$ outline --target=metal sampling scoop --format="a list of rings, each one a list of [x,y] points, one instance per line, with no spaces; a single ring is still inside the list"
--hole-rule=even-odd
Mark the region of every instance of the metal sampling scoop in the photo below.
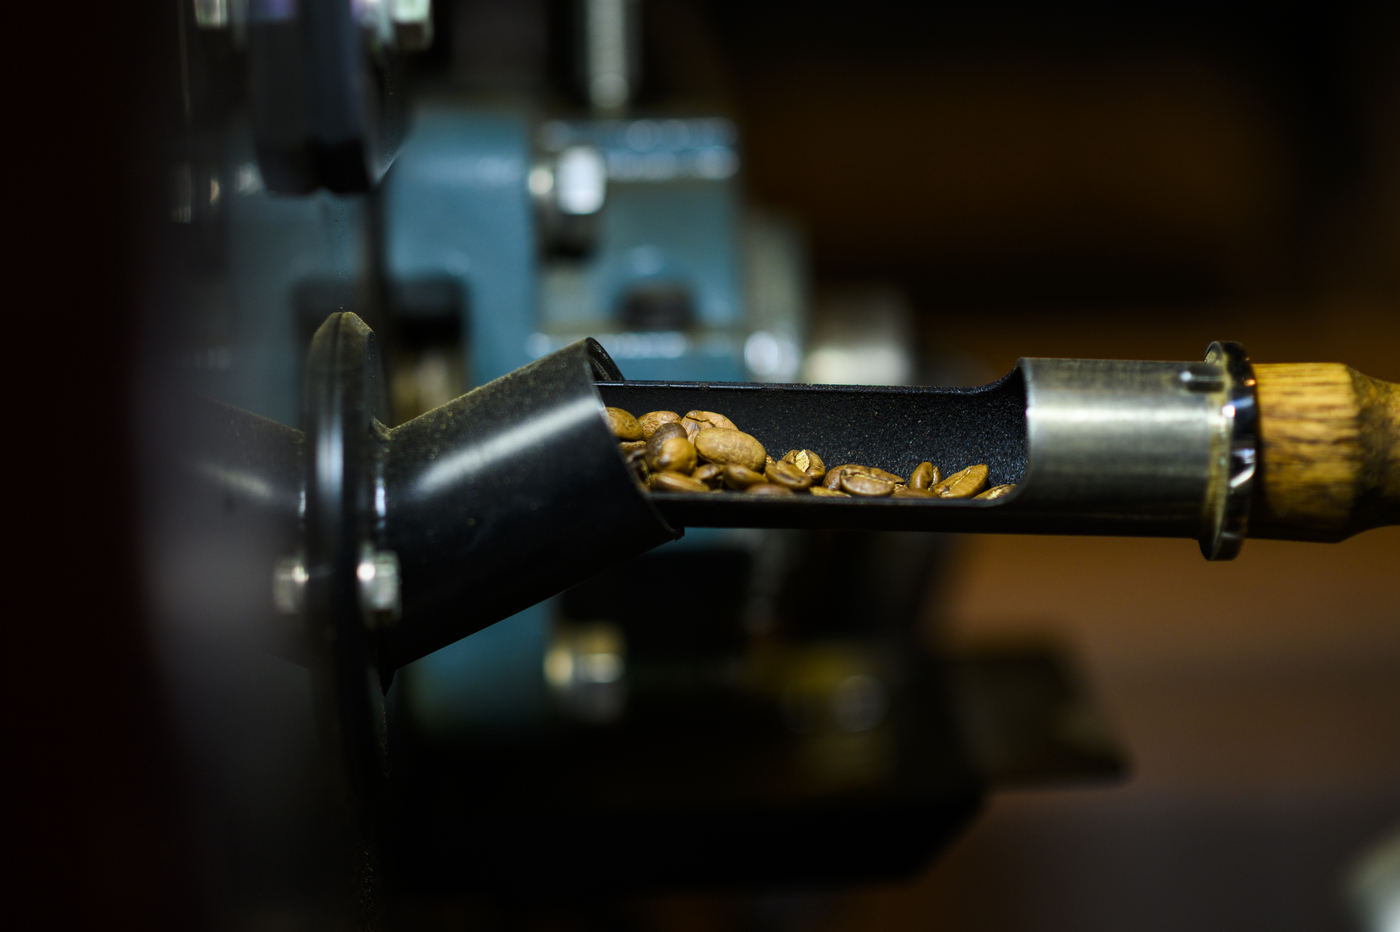
[[[997,500],[953,499],[933,501],[888,498],[764,497],[738,494],[654,493],[657,506],[670,522],[684,526],[843,528],[1197,537],[1208,558],[1228,558],[1237,552],[1247,526],[1257,447],[1254,380],[1242,350],[1235,344],[1214,344],[1204,363],[1023,359],[1005,378],[979,388],[927,388],[624,382],[599,384],[604,403],[632,411],[712,409],[729,417],[777,458],[790,449],[813,448],[829,466],[857,462],[906,476],[922,461],[934,462],[946,475],[978,463],[989,466],[988,486],[1015,483],[1016,491]]]
[[[1196,538],[1208,559],[1232,559],[1246,536],[1335,541],[1370,527],[1400,523],[1400,388],[1335,364],[1251,365],[1239,343],[1214,343],[1201,363],[1025,358],[1009,375],[977,389],[738,384],[613,382],[598,384],[604,403],[635,412],[700,409],[720,412],[760,440],[775,459],[790,449],[812,448],[827,464],[860,463],[906,476],[922,461],[934,462],[946,474],[980,462],[989,466],[988,486],[1015,483],[1015,491],[999,500],[919,500],[656,492],[652,497],[667,520],[681,526],[847,528],[1183,537]]]
[[[1366,528],[1400,522],[1400,389],[1335,364],[1251,365],[1238,344],[1214,343],[1202,363],[1023,359],[1010,374],[989,386],[966,388],[628,382],[597,342],[582,340],[391,430],[379,423],[379,366],[374,336],[354,314],[337,314],[318,331],[308,362],[305,433],[222,406],[191,417],[188,461],[235,538],[263,541],[247,560],[249,598],[264,592],[276,562],[279,607],[305,616],[379,613],[372,639],[380,668],[392,670],[676,536],[687,526],[877,529],[1157,536],[1196,538],[1209,559],[1231,558],[1246,535],[1336,541]],[[633,412],[706,410],[725,414],[777,458],[790,449],[813,448],[829,467],[853,462],[907,475],[924,460],[948,473],[985,462],[990,485],[1015,483],[1012,495],[987,501],[647,492],[636,480],[608,426],[604,404]]]

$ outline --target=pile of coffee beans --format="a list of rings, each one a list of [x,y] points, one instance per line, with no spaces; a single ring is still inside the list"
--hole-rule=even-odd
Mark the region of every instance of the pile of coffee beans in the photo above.
[[[1009,494],[1016,486],[1008,484],[987,488],[988,467],[984,464],[974,465],[946,477],[930,462],[922,462],[907,478],[875,467],[846,463],[828,469],[821,457],[811,449],[791,450],[775,461],[756,438],[740,430],[728,417],[713,412],[693,410],[681,415],[671,411],[655,411],[636,417],[621,408],[607,407],[607,419],[629,465],[647,488],[660,492],[707,492],[724,490],[760,495],[805,494],[826,497],[886,497],[928,499],[996,499]]]

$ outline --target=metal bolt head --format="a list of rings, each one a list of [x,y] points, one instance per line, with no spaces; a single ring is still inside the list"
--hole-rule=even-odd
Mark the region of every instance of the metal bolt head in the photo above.
[[[400,567],[397,555],[391,551],[378,551],[366,544],[356,571],[360,592],[361,603],[365,610],[376,613],[391,613],[396,619],[401,611],[400,582]]]
[[[298,555],[279,560],[275,567],[273,592],[274,602],[279,612],[290,615],[300,614],[304,606],[306,584],[308,576],[302,556]]]

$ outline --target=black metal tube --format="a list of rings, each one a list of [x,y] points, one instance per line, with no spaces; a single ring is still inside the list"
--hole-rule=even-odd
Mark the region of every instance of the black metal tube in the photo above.
[[[681,535],[655,509],[626,466],[606,422],[596,382],[622,377],[599,343],[588,339],[553,353],[390,431],[383,461],[384,545],[399,555],[404,609],[399,623],[382,635],[381,659],[392,667],[400,666],[564,590],[606,568]]]

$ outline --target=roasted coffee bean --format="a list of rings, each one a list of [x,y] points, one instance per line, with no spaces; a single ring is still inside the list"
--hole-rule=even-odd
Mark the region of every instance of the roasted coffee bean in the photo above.
[[[840,484],[842,477],[848,474],[855,474],[863,468],[855,464],[843,464],[827,471],[822,482],[823,487],[834,490],[839,490]]]
[[[989,489],[976,495],[975,499],[989,500],[998,499],[1010,494],[1016,488],[1016,484],[1002,484]]]
[[[968,498],[974,496],[985,487],[989,468],[984,464],[978,464],[967,468],[951,475],[932,487],[932,491],[941,498]]]
[[[681,420],[682,426],[686,429],[688,437],[693,442],[695,436],[702,431],[715,428],[738,430],[733,422],[723,415],[707,411],[693,410],[688,412]]]
[[[683,437],[672,437],[664,440],[653,453],[649,445],[647,463],[654,472],[673,471],[688,474],[694,470],[697,462],[695,446]]]
[[[712,428],[698,432],[695,442],[697,452],[706,461],[726,464],[735,463],[760,472],[765,466],[766,454],[761,444],[752,436],[735,429],[721,428]]]
[[[609,426],[615,436],[624,441],[636,441],[644,439],[642,428],[635,417],[624,409],[613,407],[606,407],[605,411]]]
[[[624,451],[624,458],[639,479],[645,480],[650,472],[646,462],[646,453],[644,449],[634,449],[629,451]]]
[[[681,416],[675,412],[662,410],[658,411],[648,412],[637,419],[643,433],[644,438],[649,439],[663,424],[680,422]]]
[[[815,482],[821,482],[826,472],[824,464],[820,457],[814,452],[807,449],[801,450],[792,450],[783,457],[783,461],[791,463],[801,470]]]
[[[808,490],[811,495],[821,497],[850,497],[847,493],[837,490],[828,489],[821,486],[813,486]]]
[[[707,492],[711,490],[703,483],[681,473],[672,471],[664,471],[653,474],[649,480],[649,485],[653,490],[675,492]]]
[[[941,480],[941,475],[938,469],[929,462],[923,462],[912,472],[908,480],[908,488],[916,490],[926,490]]]
[[[795,464],[787,461],[780,461],[764,471],[769,482],[794,490],[801,490],[809,488],[813,485],[813,479]]]
[[[836,467],[826,472],[822,484],[828,488],[839,488],[843,476],[856,475],[872,478],[895,485],[904,485],[903,478],[889,472],[860,464],[847,463]]]
[[[660,455],[664,445],[668,440],[677,439],[686,439],[685,431],[677,422],[661,425],[646,442],[647,458],[649,465]]]
[[[840,480],[841,490],[857,496],[868,497],[881,497],[890,495],[894,492],[896,484],[874,476],[852,473],[845,473]]]
[[[756,438],[739,430],[724,414],[693,409],[682,416],[672,411],[652,411],[635,420],[623,409],[607,408],[609,424],[621,441],[622,454],[638,476],[656,490],[693,492],[725,489],[759,495],[808,494],[819,497],[893,497],[903,499],[967,498],[998,499],[1014,491],[1014,484],[987,489],[988,467],[984,464],[973,465],[946,478],[932,462],[922,462],[905,478],[883,468],[849,462],[828,469],[819,454],[809,449],[792,449],[776,462]]]
[[[939,497],[932,492],[925,489],[918,489],[910,487],[896,487],[892,495],[896,498],[935,499]]]
[[[698,466],[692,474],[692,478],[705,483],[708,487],[716,488],[723,478],[724,468],[718,464],[707,463]]]
[[[658,445],[671,437],[684,437],[688,439],[688,436],[679,422],[668,422],[658,426],[647,440],[648,443],[653,443]]]
[[[652,436],[662,424],[680,424],[680,416],[673,411],[648,411],[642,416],[637,418],[637,424],[641,424],[641,435],[650,440]]]
[[[742,490],[766,482],[765,475],[745,466],[731,463],[723,466],[723,474],[724,484],[731,489]]]

